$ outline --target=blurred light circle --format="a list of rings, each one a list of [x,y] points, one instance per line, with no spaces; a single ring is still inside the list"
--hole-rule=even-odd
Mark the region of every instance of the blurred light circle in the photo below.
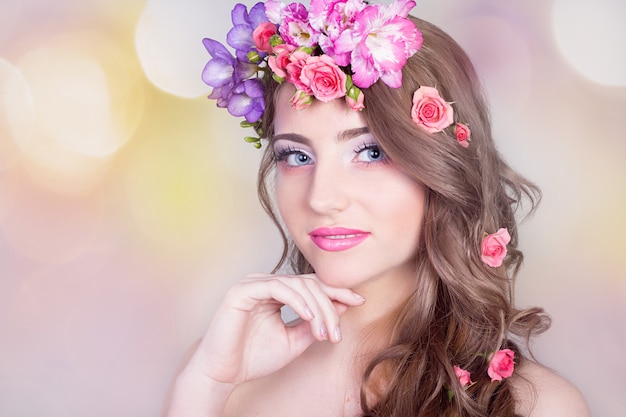
[[[230,15],[233,2],[184,0],[173,2],[169,0],[148,0],[136,27],[135,40],[137,53],[147,77],[157,88],[174,95],[187,98],[196,97],[206,94],[211,88],[201,81],[201,72],[210,57],[202,44],[202,39],[208,37],[223,41],[231,25]],[[250,6],[255,2],[242,1]]]
[[[20,162],[28,174],[42,186],[66,193],[78,193],[94,186],[108,170],[111,158],[134,134],[141,120],[144,109],[144,79],[143,74],[130,45],[127,50],[119,43],[98,32],[85,31],[47,37],[43,43],[40,35],[34,35],[21,41],[21,54],[14,64],[29,85],[34,105],[33,139],[23,150]]]
[[[569,63],[586,78],[597,83],[610,86],[626,86],[626,48],[624,44],[626,37],[626,2],[613,0],[597,0],[593,2],[582,0],[555,0],[552,14],[553,28],[558,46]]]
[[[113,153],[126,143],[137,127],[143,108],[143,94],[140,81],[140,69],[133,57],[104,36],[89,32],[69,34],[46,40],[45,45],[41,46],[37,43],[20,58],[17,65],[31,86],[37,110],[37,136],[47,138],[58,146],[83,155],[102,157]]]
[[[24,77],[16,68],[7,61],[0,57],[0,171],[11,165],[19,156],[22,151],[31,141],[33,137],[33,126],[35,118],[35,111],[31,89]]]

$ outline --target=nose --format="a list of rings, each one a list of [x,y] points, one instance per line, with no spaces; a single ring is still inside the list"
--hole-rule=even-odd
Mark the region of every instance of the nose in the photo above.
[[[315,165],[315,169],[312,177],[309,192],[309,204],[312,210],[320,214],[330,214],[343,211],[348,207],[350,203],[348,178],[345,171],[341,165],[336,163],[331,163],[327,160],[326,162],[320,161]]]

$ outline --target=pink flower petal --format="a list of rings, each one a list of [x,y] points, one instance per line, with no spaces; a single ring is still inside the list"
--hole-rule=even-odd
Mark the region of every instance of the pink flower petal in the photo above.
[[[382,74],[380,78],[384,83],[390,87],[395,88],[399,88],[402,84],[402,74],[401,70],[396,72],[391,72]]]
[[[368,88],[377,81],[380,75],[376,69],[365,59],[357,54],[352,54],[352,70],[354,74],[352,76],[353,83],[360,88]]]

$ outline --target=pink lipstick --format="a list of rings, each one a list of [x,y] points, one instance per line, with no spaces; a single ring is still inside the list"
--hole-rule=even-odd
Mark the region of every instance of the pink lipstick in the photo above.
[[[370,236],[370,233],[354,229],[340,228],[342,227],[328,228],[324,227],[316,229],[309,233],[312,240],[320,249],[327,251],[343,251],[354,247],[364,241],[368,237]]]

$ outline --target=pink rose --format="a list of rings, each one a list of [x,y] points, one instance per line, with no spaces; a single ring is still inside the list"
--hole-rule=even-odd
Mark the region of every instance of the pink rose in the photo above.
[[[460,123],[456,123],[454,131],[458,142],[462,147],[467,148],[469,145],[469,143],[471,132],[469,128],[466,124],[458,122]]]
[[[358,94],[356,99],[355,99],[349,94],[346,95],[346,102],[351,109],[356,111],[360,111],[364,109],[364,94],[363,92],[359,90],[357,94]]]
[[[292,106],[297,110],[302,110],[306,108],[311,105],[314,97],[310,95],[305,92],[300,90],[296,90],[296,91],[292,97],[291,102]]]
[[[313,95],[319,100],[323,102],[327,102],[346,95],[346,74],[335,64],[333,59],[327,55],[309,57],[301,70],[300,79],[305,85],[308,85]]]
[[[413,98],[413,105],[411,111],[411,116],[413,121],[425,129],[428,133],[434,133],[442,131],[453,123],[453,110],[451,106],[441,98],[436,88],[423,86],[415,91]]]
[[[277,28],[275,24],[265,21],[267,22],[263,22],[256,27],[252,34],[253,40],[258,51],[268,53],[272,51],[272,48],[270,44],[270,40],[273,35],[277,34]]]
[[[510,242],[511,238],[506,228],[500,228],[496,233],[485,236],[482,241],[481,246],[481,259],[488,265],[492,267],[500,267],[507,253],[506,245]]]
[[[470,372],[467,371],[457,366],[454,366],[454,368],[455,374],[459,381],[461,385],[461,387],[464,387],[472,384],[472,382],[470,376]]]
[[[513,374],[514,368],[514,352],[509,349],[504,349],[494,353],[490,360],[488,371],[488,375],[491,377],[491,381],[500,381],[504,378],[509,378]]]
[[[285,78],[287,75],[286,69],[288,64],[290,63],[290,55],[296,47],[286,44],[279,44],[272,49],[273,55],[270,55],[268,59],[268,64],[274,74],[280,78]]]
[[[286,66],[287,78],[286,76],[287,81],[295,85],[296,89],[303,91],[310,96],[312,92],[308,83],[304,83],[301,79],[302,68],[305,66],[307,61],[311,56],[308,52],[302,49],[296,49],[289,57],[289,62]]]

